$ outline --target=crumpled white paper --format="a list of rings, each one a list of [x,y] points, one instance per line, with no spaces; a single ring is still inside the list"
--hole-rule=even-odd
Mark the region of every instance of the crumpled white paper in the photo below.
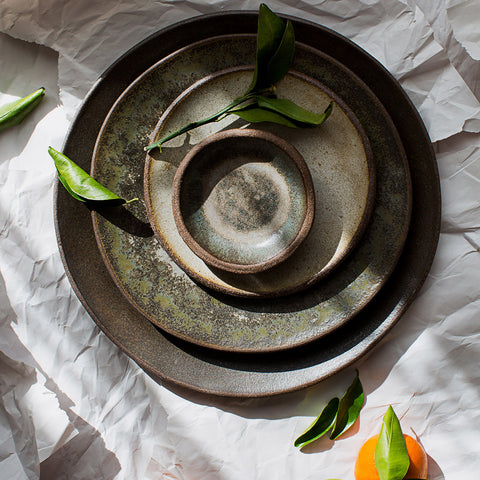
[[[200,14],[239,9],[258,10],[259,1],[144,1],[2,0],[0,8],[0,104],[21,97],[43,85],[48,89],[44,101],[21,126],[0,132],[0,479],[118,479],[237,480],[284,479],[307,480],[334,478],[352,480],[355,457],[363,441],[377,432],[388,405],[392,403],[406,433],[418,434],[429,456],[430,480],[477,478],[480,465],[479,369],[480,339],[477,318],[480,300],[480,207],[478,194],[480,177],[480,105],[478,33],[478,3],[472,0],[418,0],[268,1],[273,10],[323,24],[352,39],[385,65],[400,82],[420,112],[436,148],[442,188],[442,232],[433,268],[415,303],[377,349],[357,363],[367,398],[360,420],[349,433],[335,442],[324,438],[301,452],[293,448],[293,441],[310,423],[330,397],[341,395],[354,376],[353,367],[307,390],[269,399],[207,399],[192,392],[174,392],[154,382],[100,332],[73,293],[64,272],[56,244],[52,214],[54,168],[47,152],[48,144],[60,149],[77,107],[102,71],[126,50],[150,34],[177,21]]]

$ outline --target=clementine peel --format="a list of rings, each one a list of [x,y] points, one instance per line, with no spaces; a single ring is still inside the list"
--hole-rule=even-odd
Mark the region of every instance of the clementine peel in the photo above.
[[[357,457],[355,468],[355,480],[379,480],[379,475],[376,468],[374,458],[377,442],[379,435],[375,435],[366,441],[361,448]],[[427,479],[427,467],[428,465],[427,456],[422,446],[412,437],[404,434],[404,437],[410,461],[410,465],[404,479]]]

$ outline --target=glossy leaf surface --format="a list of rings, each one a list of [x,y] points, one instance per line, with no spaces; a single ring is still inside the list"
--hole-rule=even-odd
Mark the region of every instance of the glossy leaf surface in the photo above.
[[[363,406],[364,400],[364,394],[362,385],[360,381],[358,371],[355,378],[341,399],[339,404],[338,411],[333,430],[330,436],[331,439],[336,439],[350,428],[354,424],[358,417]]]
[[[257,91],[270,86],[281,78],[288,70],[293,54],[294,47],[293,26],[287,28],[284,22],[268,8],[265,4],[261,4],[259,8],[257,39],[256,63],[253,78],[247,93],[253,91]]]
[[[246,121],[250,123],[270,122],[283,125],[294,128],[298,128],[297,124],[288,118],[280,114],[273,111],[267,109],[263,109],[256,106],[247,106],[247,107],[235,110],[231,112]]]
[[[252,80],[246,93],[236,99],[229,105],[218,112],[202,120],[192,122],[163,138],[158,140],[143,148],[147,151],[157,148],[161,149],[162,144],[199,126],[218,121],[228,115],[235,114],[249,123],[270,122],[296,128],[301,128],[317,126],[323,123],[331,113],[333,106],[333,101],[322,114],[317,114],[307,110],[286,99],[277,99],[274,95],[268,96],[274,92],[276,83],[287,73],[294,55],[295,44],[294,29],[290,21],[284,22],[265,5],[261,4],[259,8],[257,38],[256,64]]]
[[[263,86],[267,87],[274,84],[284,77],[286,73],[287,73],[293,58],[295,47],[295,39],[293,26],[290,21],[287,21],[280,43],[277,49],[267,64],[265,80],[266,84]]]
[[[48,150],[50,155],[53,159],[61,182],[72,196],[78,200],[83,201],[114,201],[117,203],[125,203],[125,200],[109,190],[94,179],[86,172],[67,157],[50,146]]]
[[[303,126],[317,126],[323,123],[329,116],[333,108],[333,102],[330,103],[323,113],[317,114],[309,111],[299,106],[293,102],[287,99],[283,99],[258,96],[257,98],[258,106],[262,108],[268,109],[276,112]]]
[[[69,186],[67,182],[60,173],[57,168],[57,175],[60,181],[69,194],[77,200],[82,201],[80,202],[85,202],[86,200],[77,195]]]
[[[26,116],[38,106],[45,94],[45,88],[42,87],[31,94],[25,97],[0,107],[0,131],[9,127],[17,125],[23,121]]]
[[[384,416],[382,426],[375,450],[375,463],[380,479],[381,480],[402,480],[408,470],[410,462],[406,445],[399,421],[391,405]]]
[[[335,421],[339,404],[339,399],[336,397],[329,401],[321,413],[307,430],[295,440],[294,445],[297,447],[302,447],[318,439],[328,432],[332,427]]]

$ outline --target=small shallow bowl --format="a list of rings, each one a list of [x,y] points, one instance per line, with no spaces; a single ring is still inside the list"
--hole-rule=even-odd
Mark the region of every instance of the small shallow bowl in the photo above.
[[[270,268],[288,258],[307,236],[314,218],[315,198],[312,178],[304,159],[292,145],[272,133],[250,129],[231,129],[211,135],[197,145],[187,154],[178,167],[173,181],[172,198],[173,214],[179,234],[192,251],[210,266],[236,273],[256,273]]]

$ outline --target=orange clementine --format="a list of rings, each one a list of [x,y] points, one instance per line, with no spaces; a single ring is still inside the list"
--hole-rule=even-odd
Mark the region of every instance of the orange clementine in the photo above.
[[[355,480],[379,480],[379,476],[375,464],[374,455],[377,442],[379,435],[375,435],[366,441],[361,448],[357,457],[355,468]],[[427,467],[428,465],[427,456],[422,446],[412,437],[404,434],[404,436],[410,461],[410,465],[404,479],[420,478],[427,479]]]

